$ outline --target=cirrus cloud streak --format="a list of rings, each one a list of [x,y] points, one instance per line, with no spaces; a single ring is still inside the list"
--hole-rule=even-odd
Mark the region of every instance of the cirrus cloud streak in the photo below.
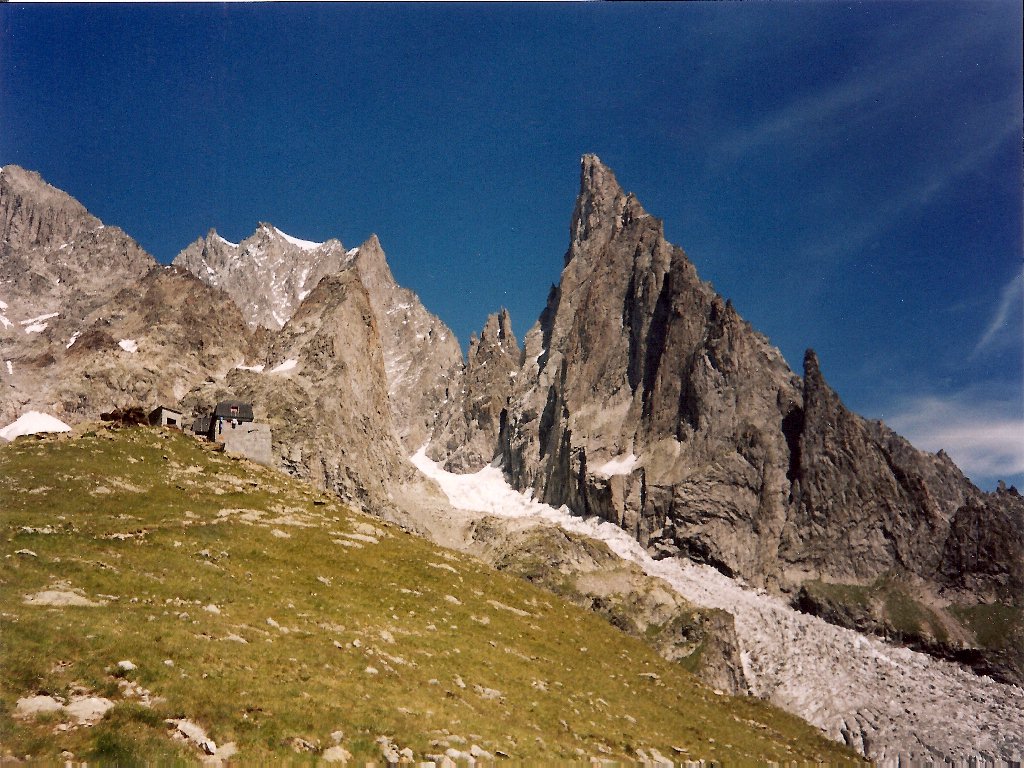
[[[945,397],[929,395],[908,400],[897,414],[886,419],[890,426],[905,436],[918,448],[934,452],[944,450],[973,481],[984,486],[994,484],[996,478],[1018,483],[1024,475],[1024,404],[1003,401],[993,402],[975,398],[969,392]]]

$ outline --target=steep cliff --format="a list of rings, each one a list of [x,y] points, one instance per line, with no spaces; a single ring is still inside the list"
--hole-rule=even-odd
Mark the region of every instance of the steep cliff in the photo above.
[[[1021,498],[1011,491],[988,495],[974,486],[945,455],[922,452],[880,423],[868,421],[849,411],[826,382],[816,355],[809,350],[802,379],[793,372],[777,350],[738,315],[733,306],[699,278],[683,251],[665,241],[661,223],[619,187],[613,173],[594,156],[585,156],[562,276],[528,338],[510,393],[503,383],[473,381],[475,347],[468,366],[461,420],[446,416],[447,430],[437,432],[429,454],[459,472],[480,467],[495,433],[505,472],[514,485],[555,506],[565,505],[581,516],[597,515],[623,527],[658,557],[679,556],[708,564],[750,583],[789,593],[806,608],[817,605],[835,620],[886,633],[946,656],[985,650],[981,636],[963,617],[978,605],[1008,606],[1011,636],[1020,622],[1024,526]],[[816,583],[835,594],[875,595],[866,613],[809,599]],[[1019,660],[1001,668],[1005,679],[1023,680]]]
[[[665,241],[662,225],[619,187],[612,172],[594,156],[583,158],[581,180],[561,282],[550,293],[548,305],[526,339],[525,363],[517,378],[504,449],[505,465],[513,481],[554,505],[566,504],[580,514],[596,514],[622,525],[644,543],[666,554],[682,553],[760,582],[776,577],[779,566],[776,551],[788,496],[790,452],[781,424],[801,396],[799,382],[776,350],[737,315],[732,306],[701,281],[683,251]]]
[[[489,316],[479,338],[474,335],[471,339],[466,367],[461,378],[462,387],[450,392],[437,419],[430,450],[431,457],[445,459],[446,469],[459,472],[474,471],[488,464],[501,453],[500,444],[508,416],[508,408],[521,362],[522,352],[512,330],[510,317],[505,309]]]

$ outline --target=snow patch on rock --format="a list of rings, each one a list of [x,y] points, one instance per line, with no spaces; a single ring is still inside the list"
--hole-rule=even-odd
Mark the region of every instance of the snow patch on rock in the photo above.
[[[297,359],[288,359],[283,362],[269,371],[271,373],[280,373],[289,371],[295,369],[298,363]]]
[[[609,477],[619,475],[629,475],[635,467],[638,461],[638,457],[632,453],[615,457],[611,459],[595,469],[595,474],[604,477]]]
[[[125,351],[133,354],[138,352],[138,347],[137,342],[133,339],[121,339],[118,343],[121,349]]]
[[[310,251],[322,247],[325,243],[304,240],[288,235],[275,227],[274,230],[277,234],[288,242],[306,251]]]
[[[30,326],[38,324],[58,316],[59,312],[52,312],[18,322],[21,326]]]

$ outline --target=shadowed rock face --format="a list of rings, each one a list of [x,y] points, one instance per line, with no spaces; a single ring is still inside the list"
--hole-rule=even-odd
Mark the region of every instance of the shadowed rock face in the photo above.
[[[445,400],[438,418],[431,444],[430,455],[437,460],[444,458],[448,471],[464,472],[478,470],[500,455],[500,444],[508,416],[508,407],[520,366],[522,353],[513,332],[508,312],[503,309],[489,316],[479,338],[471,337],[467,364],[461,379],[462,386]]]

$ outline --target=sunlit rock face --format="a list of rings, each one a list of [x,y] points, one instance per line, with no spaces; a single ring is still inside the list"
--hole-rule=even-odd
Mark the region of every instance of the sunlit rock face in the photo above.
[[[795,374],[777,350],[700,277],[682,250],[665,241],[661,222],[647,213],[595,156],[583,158],[580,187],[561,278],[526,340],[518,370],[508,370],[517,349],[486,360],[495,378],[480,377],[482,340],[473,347],[461,393],[462,419],[447,414],[427,453],[455,471],[473,470],[489,460],[495,434],[499,456],[510,482],[550,504],[616,522],[659,557],[681,555],[752,583],[797,595],[809,581],[867,586],[891,578],[923,605],[936,605],[936,626],[924,622],[905,639],[942,655],[955,655],[975,642],[944,605],[996,601],[1019,605],[1024,595],[1024,503],[1013,490],[987,495],[968,481],[946,455],[921,452],[879,422],[869,422],[847,410],[826,382],[816,355],[809,350],[802,377]],[[848,623],[888,634],[896,632],[893,617],[879,609]],[[1019,658],[994,672],[1005,680],[1023,680]],[[942,622],[951,627],[955,639],[936,627]]]
[[[224,289],[241,310],[249,325],[275,331],[281,329],[299,309],[323,278],[351,271],[365,288],[377,328],[387,378],[392,425],[403,446],[413,452],[428,439],[441,406],[461,375],[463,362],[458,342],[444,323],[425,309],[415,294],[395,283],[382,247],[375,234],[360,246],[347,250],[335,238],[319,244],[286,235],[271,224],[261,223],[252,235],[236,245],[223,239],[213,230],[184,249],[174,261],[208,284]]]
[[[682,250],[665,241],[661,222],[647,213],[633,195],[623,193],[612,172],[594,156],[582,161],[581,184],[562,276],[536,326],[530,331],[508,421],[505,465],[516,484],[532,488],[544,501],[615,521],[644,543],[666,554],[681,553],[763,581],[778,577],[777,547],[789,494],[789,446],[780,426],[787,413],[801,402],[800,382],[777,351],[700,278]]]
[[[260,223],[253,234],[238,244],[229,242],[212,229],[205,238],[199,238],[178,254],[172,263],[186,269],[205,283],[224,289],[238,306],[249,324],[275,330],[282,327],[324,276],[338,272],[351,261],[354,252],[346,252],[340,241],[334,239],[321,243],[300,240],[284,233],[267,223]]]

